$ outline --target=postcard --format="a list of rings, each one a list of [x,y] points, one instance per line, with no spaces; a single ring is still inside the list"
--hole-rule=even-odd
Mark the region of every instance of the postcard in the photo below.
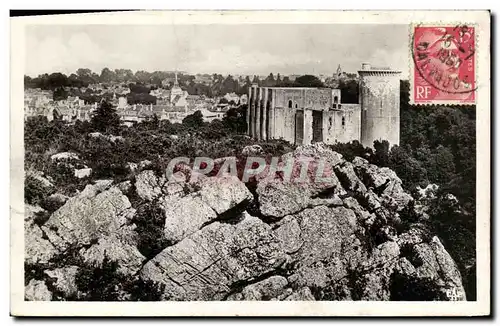
[[[15,316],[485,316],[490,314],[490,15],[489,11],[147,11],[11,17],[11,314]]]

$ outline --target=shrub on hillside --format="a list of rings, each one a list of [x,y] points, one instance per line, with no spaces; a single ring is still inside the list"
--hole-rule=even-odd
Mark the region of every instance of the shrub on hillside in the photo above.
[[[138,206],[136,214],[134,218],[134,222],[137,226],[136,231],[140,238],[138,246],[139,251],[148,259],[152,258],[162,251],[169,243],[164,239],[165,216],[162,210],[154,203],[145,202]]]
[[[48,196],[53,193],[54,189],[46,185],[40,180],[31,175],[27,174],[25,178],[24,183],[24,194],[25,202],[34,205],[39,204]]]

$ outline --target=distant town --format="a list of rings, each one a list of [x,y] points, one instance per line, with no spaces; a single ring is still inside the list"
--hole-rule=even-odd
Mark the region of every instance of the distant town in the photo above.
[[[88,69],[79,69],[69,76],[59,73],[46,74],[33,78],[24,76],[25,95],[24,100],[25,118],[33,116],[45,116],[49,121],[58,118],[70,123],[90,120],[92,113],[103,100],[111,103],[120,117],[122,123],[129,126],[154,117],[174,123],[181,123],[185,117],[197,111],[202,113],[204,121],[210,122],[216,119],[221,120],[229,109],[247,104],[249,86],[254,85],[269,87],[292,87],[308,86],[350,89],[343,98],[348,102],[357,103],[357,91],[358,75],[343,72],[339,64],[336,71],[329,76],[295,75],[282,76],[271,73],[266,76],[247,76],[211,74],[198,74],[192,75],[180,72],[152,72],[138,71],[134,74],[130,69],[121,69],[111,70],[105,67],[99,75]]]

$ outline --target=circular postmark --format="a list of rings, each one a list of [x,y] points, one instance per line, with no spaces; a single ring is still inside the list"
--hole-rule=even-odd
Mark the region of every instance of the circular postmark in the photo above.
[[[411,39],[411,53],[414,64],[415,70],[421,78],[431,86],[440,91],[452,94],[463,94],[476,91],[475,78],[475,41],[474,28],[460,23],[459,25],[447,27],[437,26],[424,26],[418,25],[414,27]]]

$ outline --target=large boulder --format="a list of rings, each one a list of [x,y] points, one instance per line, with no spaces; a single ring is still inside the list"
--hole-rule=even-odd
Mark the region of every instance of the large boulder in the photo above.
[[[438,237],[434,236],[429,244],[432,249],[440,270],[439,274],[444,282],[446,287],[453,289],[457,292],[461,294],[461,300],[465,300],[465,293],[464,289],[462,285],[462,278],[457,266],[457,265],[450,255],[445,249]]]
[[[351,210],[341,207],[330,208],[325,206],[320,206],[305,210],[294,216],[300,227],[300,248],[291,254],[293,260],[297,262],[297,267],[288,279],[294,288],[306,287],[325,288],[330,282],[339,280],[345,277],[350,264],[356,264],[365,258],[363,250],[357,243],[355,233],[359,228],[355,214]],[[274,231],[281,235],[283,226],[281,226]],[[295,238],[292,242],[298,242]]]
[[[91,185],[87,186],[79,195],[68,200],[63,206],[53,213],[49,219],[42,227],[50,242],[58,249],[63,251],[71,247],[77,247],[85,245],[89,245],[101,238],[115,233],[118,229],[129,221],[135,212],[126,196],[116,187],[112,187],[106,190],[103,190],[109,183],[100,183],[95,186]]]
[[[25,223],[24,232],[25,254],[24,252],[25,263],[30,264],[47,264],[53,257],[59,253],[59,252],[48,239],[39,226],[33,223]]]
[[[356,194],[362,194],[368,191],[366,187],[356,174],[352,163],[346,161],[334,167],[337,175],[341,183],[345,190],[352,192]]]
[[[71,152],[61,152],[51,156],[51,160],[54,162],[62,161],[75,160],[80,160],[78,154]]]
[[[267,216],[280,218],[286,215],[296,213],[306,208],[309,204],[311,196],[310,190],[308,184],[298,184],[290,182],[285,182],[279,179],[266,179],[259,182],[256,192],[258,196],[259,207],[262,215]]]
[[[90,266],[101,267],[104,261],[114,261],[118,263],[118,267],[117,272],[123,275],[133,275],[141,268],[145,258],[139,251],[137,247],[138,243],[138,236],[134,230],[136,228],[132,225],[122,227],[110,235],[99,238],[96,243],[87,248],[83,248],[80,250],[80,254],[86,264]]]
[[[171,243],[175,243],[190,235],[209,223],[217,219],[225,219],[236,216],[244,210],[246,206],[254,198],[246,187],[236,176],[225,175],[220,177],[204,177],[190,184],[190,185],[181,179],[174,179],[170,180],[165,184],[164,191],[169,191],[170,195],[160,198],[160,205],[164,212],[165,216],[165,239]],[[195,191],[185,195],[184,188],[190,188]]]
[[[242,155],[247,156],[263,155],[265,153],[260,145],[247,145],[249,146],[245,146],[242,150]]]
[[[51,301],[52,299],[52,293],[48,288],[44,281],[32,279],[29,283],[25,288],[25,300],[30,301]]]
[[[53,287],[58,291],[64,294],[65,297],[76,297],[78,294],[78,288],[76,284],[76,278],[79,270],[79,266],[67,266],[65,267],[59,268],[51,270],[47,270],[44,272],[47,276]]]
[[[201,183],[201,188],[199,192],[202,201],[212,208],[218,215],[222,214],[242,204],[246,204],[252,200],[253,196],[243,183],[235,176],[226,175],[219,177],[213,177],[204,179]]]
[[[403,190],[401,180],[394,171],[386,167],[380,168],[361,158],[357,157],[352,161],[357,174],[367,187],[372,189],[385,200],[388,205],[393,206],[399,211],[406,207],[409,202],[413,200],[413,198]]]
[[[399,259],[393,283],[393,296],[398,300],[434,300],[457,301],[465,301],[466,297],[462,282],[462,278],[455,263],[447,251],[446,251],[437,237],[433,237],[430,242],[421,242],[414,244],[408,242],[404,242],[405,256]]]
[[[256,283],[248,285],[240,292],[230,295],[226,300],[232,300],[259,301],[270,300],[278,297],[285,289],[288,283],[286,278],[282,276],[276,275],[277,276],[272,276]]]
[[[345,195],[345,191],[342,187],[335,171],[337,167],[345,162],[341,155],[333,151],[321,143],[299,147],[295,151],[285,154],[276,162],[278,171],[284,170],[289,172],[272,173],[273,169],[269,167],[257,177],[258,182],[257,189],[258,201],[262,215],[280,218],[288,214],[296,213],[306,208],[326,204],[330,201],[315,200],[319,196],[323,199],[331,199],[330,205],[342,205],[338,201],[333,199],[335,195]]]
[[[396,266],[397,260],[400,254],[400,249],[396,242],[389,241],[376,246],[367,260],[362,261],[356,272],[358,277],[357,282],[360,286],[356,288],[355,298],[361,300],[372,300],[378,301],[382,300],[386,301],[391,299],[390,287],[392,280],[392,275]]]
[[[162,188],[165,181],[163,178],[158,178],[152,170],[145,170],[136,176],[136,180],[135,185],[136,191],[139,197],[144,200],[151,201],[157,198],[162,192]]]
[[[321,159],[325,164],[325,169],[327,166],[334,167],[345,162],[342,155],[332,150],[322,143],[313,143],[315,144],[306,145],[298,147],[292,152],[287,153],[282,156],[283,160],[294,157],[294,159],[307,157],[316,160],[318,163]]]
[[[207,226],[185,238],[180,242],[163,250],[161,253],[145,264],[140,274],[142,279],[161,283],[165,285],[163,298],[171,300],[222,300],[231,292],[233,288],[271,271],[284,263],[286,259],[286,255],[283,251],[280,241],[274,236],[270,227],[256,217],[245,214],[245,218],[237,224],[215,222]]]
[[[160,205],[164,212],[165,216],[165,224],[164,231],[165,239],[171,243],[176,243],[198,230],[204,225],[216,219],[217,215],[215,211],[198,196],[193,194],[181,198],[175,197],[168,197],[162,200]]]

